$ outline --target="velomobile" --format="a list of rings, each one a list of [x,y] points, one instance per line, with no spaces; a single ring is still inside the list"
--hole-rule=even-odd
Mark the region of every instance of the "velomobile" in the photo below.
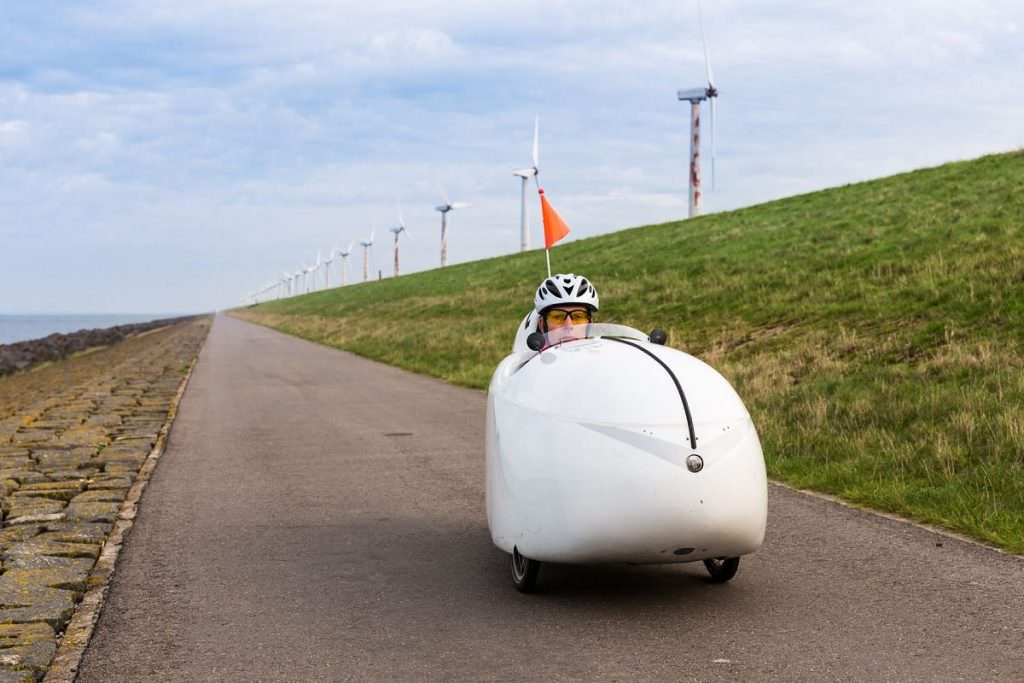
[[[760,442],[748,411],[728,381],[706,363],[665,345],[665,333],[657,329],[649,335],[623,325],[591,323],[545,334],[537,330],[538,312],[532,312],[520,323],[511,354],[498,365],[489,386],[486,433],[486,504],[488,524],[494,544],[511,555],[513,583],[522,593],[534,589],[541,563],[677,563],[703,561],[713,581],[727,581],[736,574],[740,556],[754,552],[764,542],[767,514],[767,480]]]

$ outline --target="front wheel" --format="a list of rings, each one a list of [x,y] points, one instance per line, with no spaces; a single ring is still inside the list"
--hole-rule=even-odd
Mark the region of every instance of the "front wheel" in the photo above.
[[[733,578],[737,572],[740,560],[739,556],[730,558],[719,558],[705,559],[703,562],[713,582],[725,582]]]
[[[517,590],[522,593],[528,593],[533,591],[536,584],[541,562],[527,558],[520,554],[517,547],[514,547],[511,557],[511,567],[513,582]]]

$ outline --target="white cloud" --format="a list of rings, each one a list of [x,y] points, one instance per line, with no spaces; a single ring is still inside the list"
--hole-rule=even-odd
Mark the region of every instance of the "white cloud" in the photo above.
[[[30,131],[30,127],[27,121],[21,120],[12,120],[8,121],[0,121],[0,146],[11,147],[24,143],[27,139]]]
[[[416,28],[392,30],[374,35],[369,42],[375,57],[389,61],[393,60],[404,61],[412,59],[427,60],[450,59],[462,55],[463,51],[457,47],[447,34],[433,29]]]
[[[75,142],[75,147],[81,152],[90,156],[94,159],[104,159],[109,158],[120,149],[120,140],[118,136],[112,133],[106,131],[102,131],[93,135],[80,139]]]

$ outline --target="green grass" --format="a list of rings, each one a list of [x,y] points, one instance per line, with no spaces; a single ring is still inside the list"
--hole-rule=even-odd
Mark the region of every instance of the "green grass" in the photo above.
[[[732,381],[750,409],[761,436],[770,475],[779,480],[959,531],[1017,553],[1024,553],[1024,191],[1024,152],[1018,151],[779,200],[750,208],[678,222],[637,228],[557,246],[551,254],[555,269],[585,274],[595,282],[603,302],[599,320],[669,330],[669,343],[711,363]],[[532,303],[533,292],[544,273],[543,251],[534,251],[298,297],[237,311],[240,316],[323,343],[470,387],[486,387],[492,369],[509,351],[516,324]]]

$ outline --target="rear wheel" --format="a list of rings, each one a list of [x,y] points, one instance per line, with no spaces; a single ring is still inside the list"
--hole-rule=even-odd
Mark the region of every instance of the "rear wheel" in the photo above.
[[[737,572],[740,560],[739,556],[730,558],[719,558],[705,559],[703,562],[712,580],[716,582],[725,582],[733,578]]]
[[[517,590],[523,593],[528,593],[533,591],[536,585],[541,562],[527,558],[520,554],[517,547],[514,547],[511,557],[511,568],[513,581]]]

